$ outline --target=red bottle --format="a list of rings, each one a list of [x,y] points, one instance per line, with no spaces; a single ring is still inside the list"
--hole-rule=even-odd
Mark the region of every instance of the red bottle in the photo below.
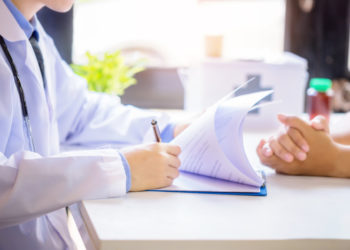
[[[331,90],[332,85],[332,81],[330,79],[322,78],[313,78],[310,82],[310,87],[307,91],[307,109],[309,116],[309,120],[313,119],[316,115],[322,115],[326,117],[328,121],[330,116],[331,110],[331,104],[333,93],[332,88]]]

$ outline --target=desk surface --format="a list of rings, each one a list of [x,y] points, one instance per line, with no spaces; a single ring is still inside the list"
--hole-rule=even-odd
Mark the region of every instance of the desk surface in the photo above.
[[[123,197],[106,200],[83,201],[80,205],[80,211],[91,240],[95,248],[104,250],[111,249],[150,249],[154,250],[161,249],[237,249],[350,249],[350,179],[345,179],[278,175],[267,169],[267,197],[236,196],[226,195],[148,192],[130,193]],[[261,135],[255,134],[248,134],[245,140],[249,158],[253,164],[259,164],[254,150]]]

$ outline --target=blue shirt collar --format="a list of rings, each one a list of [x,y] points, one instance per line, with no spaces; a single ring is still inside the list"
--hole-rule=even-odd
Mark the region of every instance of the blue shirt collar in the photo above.
[[[39,39],[39,35],[36,29],[36,18],[34,15],[32,22],[29,22],[10,0],[4,0],[4,2],[7,7],[14,17],[19,25],[22,29],[26,35],[28,39],[33,35],[37,40]]]

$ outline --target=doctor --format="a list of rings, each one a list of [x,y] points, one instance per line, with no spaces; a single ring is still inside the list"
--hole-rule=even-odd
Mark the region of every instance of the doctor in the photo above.
[[[158,114],[142,111],[132,107],[123,106],[114,98],[100,94],[87,92],[85,81],[73,73],[60,57],[51,38],[46,34],[35,15],[44,5],[53,10],[62,12],[70,9],[74,0],[0,0],[0,183],[0,249],[36,249],[75,249],[67,229],[66,216],[64,207],[81,200],[114,197],[123,195],[129,190],[136,191],[169,185],[178,174],[180,147],[164,143],[140,144],[152,137],[150,121],[157,118],[161,125],[162,117]],[[110,144],[122,150],[106,149],[59,153],[59,144],[92,146]],[[181,131],[181,127],[168,124],[164,121],[161,129],[163,138],[171,139],[173,135]],[[137,143],[141,146],[124,148]]]

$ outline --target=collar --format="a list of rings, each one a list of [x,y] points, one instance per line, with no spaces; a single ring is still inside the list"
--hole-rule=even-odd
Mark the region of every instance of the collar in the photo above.
[[[11,42],[21,41],[25,40],[29,40],[24,31],[19,24],[4,2],[5,0],[0,0],[0,23],[4,25],[0,25],[0,35],[1,35],[7,40]]]
[[[26,35],[28,39],[33,35],[38,41],[39,37],[38,33],[35,28],[36,28],[36,17],[34,16],[32,21],[30,23],[23,15],[12,2],[11,0],[4,0],[4,2],[8,9],[11,13],[15,19]]]

